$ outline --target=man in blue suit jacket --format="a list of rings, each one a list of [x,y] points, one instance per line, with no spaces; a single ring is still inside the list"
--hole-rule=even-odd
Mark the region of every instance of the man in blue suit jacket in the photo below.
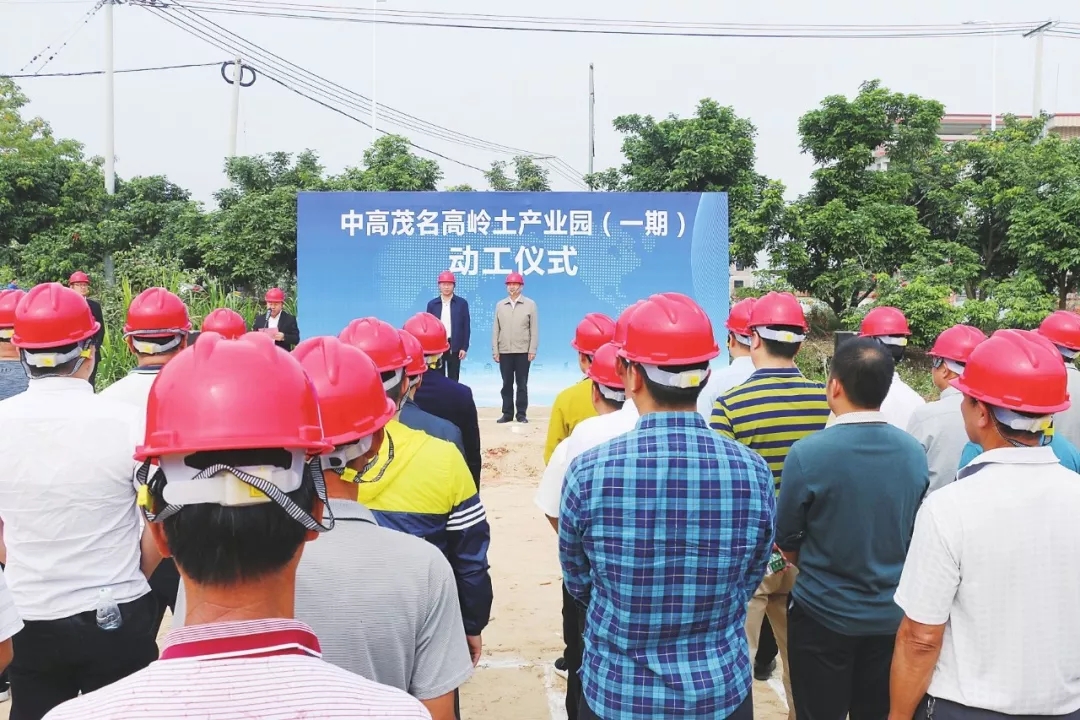
[[[439,296],[428,302],[426,311],[441,320],[446,330],[451,347],[444,355],[439,371],[445,376],[456,381],[460,378],[460,365],[469,350],[471,323],[468,302],[454,294],[456,283],[455,275],[449,271],[443,271],[438,278]]]

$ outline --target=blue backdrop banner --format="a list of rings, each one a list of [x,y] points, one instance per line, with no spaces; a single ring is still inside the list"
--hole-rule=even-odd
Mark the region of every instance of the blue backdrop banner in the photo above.
[[[530,370],[530,404],[549,405],[559,390],[580,379],[576,354],[569,345],[576,325],[587,312],[603,312],[614,318],[630,303],[657,292],[678,291],[696,298],[719,328],[727,316],[729,304],[728,198],[722,193],[640,193],[360,192],[298,194],[298,320],[303,337],[338,334],[354,317],[376,316],[399,327],[437,295],[437,273],[449,269],[457,276],[456,292],[470,303],[472,340],[460,379],[473,388],[479,406],[498,406],[501,380],[492,356],[492,323],[495,303],[506,295],[505,276],[514,270],[525,278],[524,294],[538,304],[540,342],[538,355]]]

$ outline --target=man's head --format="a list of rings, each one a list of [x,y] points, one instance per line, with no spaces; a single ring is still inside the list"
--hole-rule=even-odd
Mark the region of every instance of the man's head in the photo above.
[[[753,339],[753,331],[750,326],[750,319],[755,300],[751,298],[746,298],[732,305],[726,323],[726,327],[728,331],[727,346],[730,358],[750,356]]]
[[[445,299],[450,299],[453,295],[455,290],[456,280],[454,273],[450,271],[442,271],[438,277],[438,286],[441,297]]]
[[[1040,325],[1037,332],[1055,345],[1067,364],[1072,363],[1080,353],[1080,315],[1071,311],[1059,310],[1048,316]]]
[[[374,362],[381,375],[384,388],[388,396],[399,409],[405,399],[407,384],[405,369],[410,359],[398,330],[388,323],[373,317],[355,319],[338,335],[340,341],[364,351]]]
[[[890,353],[878,341],[862,338],[853,338],[839,347],[832,361],[826,390],[830,408],[837,417],[852,412],[878,411],[888,393],[893,378],[894,364]]]
[[[709,376],[709,361],[719,354],[710,320],[702,308],[689,297],[673,293],[652,296],[635,309],[629,321],[624,342],[618,352],[624,368],[622,375],[627,395],[642,414],[665,411],[695,411],[697,399]]]
[[[523,276],[517,272],[512,272],[507,275],[505,282],[508,294],[510,298],[515,299],[520,296],[524,283]]]
[[[966,325],[956,325],[944,331],[939,335],[929,353],[933,362],[932,379],[936,387],[942,391],[949,387],[952,381],[961,375],[970,355],[975,348],[987,339],[982,331],[974,327]]]
[[[794,367],[794,360],[805,338],[808,327],[802,307],[797,299],[790,293],[770,292],[755,301],[750,310],[750,318],[747,324],[753,335],[750,348],[750,355],[756,368],[781,367]]]
[[[12,342],[20,351],[20,357],[31,378],[56,377],[73,377],[89,380],[96,360],[96,350],[91,341],[100,328],[83,296],[57,283],[47,283],[32,288],[19,302],[16,308]]]
[[[377,455],[384,438],[384,427],[398,410],[395,403],[386,396],[381,376],[373,360],[360,350],[332,337],[317,337],[303,341],[293,352],[314,385],[317,394],[325,440],[335,448],[321,457],[322,467],[329,479],[351,484],[358,481],[367,466]],[[351,495],[355,500],[355,487],[351,487]]]
[[[637,301],[626,308],[622,311],[616,321],[613,336],[611,342],[619,350],[625,342],[628,327],[631,319],[635,311],[647,301],[643,299]],[[625,382],[625,372],[628,366],[620,357],[617,363],[617,370],[621,379]]]
[[[90,293],[90,278],[85,272],[78,270],[73,273],[69,278],[69,287],[83,297],[87,297]]]
[[[1070,405],[1067,374],[1057,348],[1049,340],[1037,333],[1017,330],[1000,330],[973,350],[961,376],[950,383],[965,395],[961,408],[968,436],[985,450],[1011,446],[1029,446],[1039,444],[1055,413],[1065,411]]]
[[[613,340],[615,329],[615,322],[605,314],[599,313],[588,313],[582,321],[577,325],[574,338],[571,343],[571,347],[578,351],[579,359],[579,367],[583,373],[587,373],[588,368],[593,356],[599,347]]]
[[[16,308],[19,302],[26,293],[18,289],[5,289],[0,292],[0,360],[19,360],[19,352],[12,342],[14,331]]]
[[[303,543],[333,526],[321,524],[325,489],[316,457],[333,448],[324,440],[315,388],[299,363],[264,334],[250,334],[232,341],[210,332],[199,343],[181,353],[161,371],[151,389],[147,405],[145,440],[136,450],[136,459],[144,462],[138,478],[147,482],[139,491],[139,502],[150,518],[153,537],[164,556],[174,558],[186,582],[198,588],[232,589],[272,580],[268,585],[289,594]],[[273,393],[252,377],[274,377]]]
[[[425,364],[427,368],[434,369],[438,368],[442,361],[443,355],[451,349],[445,328],[438,318],[426,312],[422,312],[414,315],[405,322],[403,329],[417,339],[422,352],[419,362]]]
[[[186,306],[178,296],[163,288],[156,287],[147,289],[134,298],[129,306],[123,331],[130,350],[137,356],[140,365],[153,364],[164,364],[186,347],[188,335],[192,327]]]
[[[285,299],[285,294],[280,288],[273,288],[266,292],[265,299],[266,305],[271,317],[277,317],[282,310]]]
[[[227,308],[217,308],[209,313],[202,321],[201,332],[214,332],[228,339],[235,339],[247,333],[247,324],[243,317],[237,311]]]
[[[896,364],[903,360],[911,331],[907,320],[902,311],[893,307],[883,306],[871,309],[866,315],[860,325],[859,336],[874,339],[887,346]]]
[[[612,343],[608,342],[597,348],[586,371],[588,378],[592,380],[592,405],[599,415],[607,414],[621,409],[626,399],[625,387],[618,371],[618,348]]]
[[[415,398],[416,391],[420,386],[427,368],[423,349],[418,339],[406,330],[400,330],[399,333],[406,352],[409,357],[409,362],[405,369],[407,383],[406,398],[411,399]]]

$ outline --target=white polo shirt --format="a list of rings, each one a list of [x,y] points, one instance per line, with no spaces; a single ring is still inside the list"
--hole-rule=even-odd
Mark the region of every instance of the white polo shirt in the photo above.
[[[747,356],[734,358],[728,366],[720,368],[713,368],[708,380],[698,399],[698,411],[706,421],[710,421],[714,404],[719,397],[732,388],[742,384],[752,375],[755,369],[751,358]]]
[[[136,435],[141,440],[145,426],[145,419],[149,396],[152,385],[160,371],[160,366],[152,369],[134,369],[127,375],[98,393],[101,396],[130,406],[136,411]]]
[[[23,624],[6,581],[3,571],[0,569],[0,642],[6,641],[23,629]]]
[[[323,661],[318,640],[308,626],[294,620],[269,619],[190,626],[169,632],[165,638],[159,660],[113,684],[64,703],[47,714],[45,720],[129,720],[136,718],[159,720],[210,718],[217,720],[279,720],[349,718],[431,720],[422,704],[402,691],[372,682]]]
[[[880,409],[888,422],[902,430],[906,430],[913,414],[917,408],[925,405],[925,400],[902,380],[897,372],[895,372],[887,395]]]
[[[1080,476],[1062,466],[1050,447],[994,449],[983,453],[959,472],[957,481],[928,496],[921,507],[895,600],[913,622],[945,626],[943,644],[928,694],[972,707],[1011,715],[1060,716],[1080,709],[1080,550]]]
[[[534,500],[536,504],[548,517],[558,518],[563,482],[569,464],[577,457],[588,450],[634,429],[640,416],[632,400],[628,399],[620,410],[608,414],[591,417],[579,423],[568,437],[557,446],[544,472]]]
[[[930,483],[927,493],[931,493],[954,481],[964,447],[969,441],[961,412],[962,393],[949,386],[942,392],[939,400],[922,405],[916,408],[906,429],[920,443],[927,455]]]
[[[0,475],[0,510],[8,556],[5,576],[23,620],[54,620],[96,608],[99,588],[110,587],[117,603],[131,602],[150,591],[141,570],[140,519],[132,477],[136,422],[131,407],[96,395],[87,381],[73,378],[32,379],[26,392],[0,402],[0,454],[4,467]]]

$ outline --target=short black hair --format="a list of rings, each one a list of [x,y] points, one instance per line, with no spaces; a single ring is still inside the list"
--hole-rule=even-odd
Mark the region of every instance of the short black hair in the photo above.
[[[801,342],[797,343],[791,343],[768,339],[760,336],[767,354],[773,357],[789,360],[794,359],[801,347]],[[783,325],[765,326],[770,330],[786,332],[790,332],[799,335],[803,335],[805,331],[802,327],[798,326]]]
[[[653,401],[662,408],[683,409],[692,407],[696,410],[697,399],[704,388],[704,384],[689,388],[679,388],[662,385],[649,378],[644,369],[639,363],[633,363],[643,378],[646,389]],[[661,370],[671,373],[679,373],[687,371],[704,369],[708,367],[708,362],[685,365],[672,365],[658,366]]]
[[[892,355],[884,345],[870,338],[854,338],[841,344],[834,355],[830,367],[830,377],[841,384],[849,401],[857,408],[869,410],[878,410],[886,397],[892,382],[895,366]]]
[[[593,388],[603,404],[610,409],[616,411],[622,408],[624,404],[624,402],[615,401],[607,397],[601,392],[599,384],[593,381]]]
[[[226,588],[244,581],[257,580],[280,570],[293,558],[305,539],[307,529],[276,503],[271,502],[244,507],[227,507],[210,504],[188,505],[162,522],[169,549],[178,567],[197,584]],[[188,463],[202,466],[221,462],[234,466],[290,463],[292,457],[282,449],[217,453],[199,453],[188,458]],[[317,497],[313,475],[306,468],[301,486],[287,496],[306,512],[313,512]],[[160,493],[168,478],[153,494],[156,508],[165,507]]]
[[[29,372],[29,377],[35,379],[55,376],[64,377],[72,375],[77,371],[76,368],[81,359],[84,363],[89,359],[77,357],[54,367],[40,367],[31,365],[27,365]],[[61,354],[65,354],[74,350],[79,345],[75,344],[69,344],[52,348],[44,349],[40,352],[45,352]],[[22,350],[28,354],[33,354],[34,351],[28,350]]]
[[[988,404],[984,402],[996,427],[998,433],[1007,440],[1011,440],[1019,442],[1026,445],[1036,445],[1040,443],[1044,435],[1042,431],[1031,432],[1022,430],[1017,430],[1010,427],[999,421],[994,413],[994,406]],[[1042,417],[1042,414],[1036,413],[1028,413],[1016,411],[1011,411],[1023,417],[1030,418]],[[966,396],[966,400],[974,405],[981,401],[971,396]]]
[[[403,394],[405,383],[407,379],[406,373],[402,370],[400,381],[385,391],[387,395],[395,404],[400,404]],[[381,378],[384,383],[397,377],[397,371],[386,371],[381,374]]]

